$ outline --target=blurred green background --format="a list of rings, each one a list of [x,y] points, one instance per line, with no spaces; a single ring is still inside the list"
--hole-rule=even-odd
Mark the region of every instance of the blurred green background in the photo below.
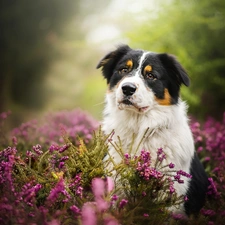
[[[97,119],[101,119],[105,92],[107,88],[100,71],[95,69],[98,62],[107,52],[113,50],[118,44],[125,43],[134,48],[141,48],[152,51],[161,52],[167,52],[175,55],[188,72],[191,79],[191,87],[182,87],[182,97],[190,104],[189,113],[201,120],[210,115],[221,119],[225,106],[225,0],[188,0],[142,0],[138,1],[132,0],[94,0],[38,0],[34,1],[26,0],[0,0],[0,41],[1,45],[0,64],[0,112],[11,110],[10,125],[12,127],[30,119],[39,117],[48,112],[66,109],[70,110],[78,107],[88,111]]]

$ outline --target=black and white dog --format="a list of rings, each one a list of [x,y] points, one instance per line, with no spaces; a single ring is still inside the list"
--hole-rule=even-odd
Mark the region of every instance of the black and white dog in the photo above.
[[[139,150],[144,149],[150,151],[152,160],[157,159],[157,148],[163,148],[166,155],[165,164],[174,163],[176,170],[182,170],[192,175],[192,179],[184,179],[184,184],[174,184],[178,195],[186,195],[189,199],[180,207],[179,212],[184,212],[188,215],[198,213],[204,203],[206,193],[208,184],[208,178],[195,152],[192,134],[188,124],[188,119],[186,113],[186,104],[180,98],[179,93],[181,84],[189,86],[189,79],[186,72],[174,56],[167,54],[161,54],[140,50],[135,50],[124,44],[106,55],[98,64],[96,68],[102,68],[102,72],[107,81],[108,89],[106,96],[106,106],[104,112],[104,118],[102,127],[104,132],[108,134],[114,130],[115,134],[114,137],[120,137],[124,150],[129,148],[133,135],[136,135],[134,146],[139,143],[147,129],[149,129],[149,133],[142,143]],[[121,159],[113,147],[111,147],[109,152],[117,163]]]

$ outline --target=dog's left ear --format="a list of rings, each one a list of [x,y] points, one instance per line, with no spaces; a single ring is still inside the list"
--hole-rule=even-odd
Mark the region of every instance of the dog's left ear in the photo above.
[[[159,54],[159,57],[163,65],[167,71],[169,75],[174,77],[177,81],[179,86],[182,84],[189,86],[190,84],[190,80],[186,71],[185,70],[177,60],[175,56],[169,54],[163,53],[165,54]]]
[[[106,79],[108,84],[113,74],[113,71],[117,63],[127,52],[131,50],[131,48],[127,45],[120,45],[116,50],[109,53],[102,59],[101,59],[96,68],[98,69],[102,67],[102,71],[103,75]]]

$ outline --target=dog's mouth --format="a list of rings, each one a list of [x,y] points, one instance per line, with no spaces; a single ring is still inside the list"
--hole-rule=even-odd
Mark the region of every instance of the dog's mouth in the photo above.
[[[125,98],[127,99],[123,99],[123,100],[118,102],[118,108],[122,110],[122,109],[126,108],[135,109],[135,111],[139,111],[137,112],[142,113],[146,111],[147,111],[147,110],[149,107],[150,106],[140,107],[129,99]]]
[[[122,104],[129,105],[134,105],[129,99],[125,99],[121,101]]]

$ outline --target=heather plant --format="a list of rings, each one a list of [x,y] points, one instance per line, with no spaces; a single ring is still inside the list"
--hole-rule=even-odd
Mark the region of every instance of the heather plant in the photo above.
[[[180,214],[171,214],[170,209],[178,208],[180,204],[188,200],[186,196],[178,196],[174,184],[181,185],[192,176],[183,171],[176,171],[176,165],[172,162],[164,166],[166,155],[162,148],[156,149],[158,159],[154,162],[148,149],[144,149],[138,154],[134,152],[133,156],[130,150],[126,151],[120,144],[114,145],[111,141],[112,134],[106,136],[99,130],[91,133],[90,129],[95,127],[96,122],[90,118],[93,122],[91,127],[87,121],[87,128],[88,132],[74,133],[67,132],[67,128],[71,130],[86,130],[82,128],[73,128],[71,124],[64,125],[63,132],[57,125],[57,119],[54,123],[57,130],[52,137],[49,132],[39,134],[41,138],[38,138],[37,127],[32,130],[30,125],[27,134],[24,127],[18,133],[12,132],[11,141],[8,137],[0,140],[4,142],[0,154],[0,224],[80,224],[87,225],[148,224],[223,224],[225,213],[225,183],[224,176],[225,172],[224,159],[224,153],[225,119],[221,122],[216,121],[210,117],[203,125],[194,120],[191,124],[197,151],[209,174],[209,185],[206,203],[198,217],[187,218]],[[111,157],[105,158],[110,143],[121,157],[121,161],[117,166]],[[61,121],[67,121],[76,114],[68,114],[68,118]],[[3,121],[7,118],[8,114],[0,114]],[[80,110],[79,118],[85,118]],[[83,136],[91,134],[90,139]],[[72,124],[77,125],[78,121]]]
[[[62,137],[65,131],[73,144],[78,145],[79,143],[79,136],[87,144],[92,138],[93,131],[97,129],[99,125],[99,123],[89,115],[85,112],[76,109],[71,111],[63,111],[51,113],[46,115],[43,119],[37,120],[32,120],[21,124],[20,126],[13,129],[10,136],[12,140],[15,136],[20,147],[32,147],[35,143],[43,145],[48,146],[52,144],[56,144],[65,143]]]
[[[211,117],[206,120],[206,122],[201,125],[199,122],[195,121],[191,124],[191,127],[193,134],[197,151],[209,175],[209,183],[210,183],[207,194],[208,195],[208,199],[204,207],[201,212],[206,217],[213,223],[210,224],[223,224],[225,216],[225,154],[225,112],[223,115],[222,121],[217,121]]]
[[[102,138],[101,133],[96,135],[87,152],[86,146],[82,140],[78,148],[72,144],[66,136],[64,145],[60,147],[52,145],[47,149],[42,149],[41,145],[36,145],[24,156],[20,155],[16,147],[8,147],[0,152],[0,191],[1,195],[0,202],[0,220],[1,224],[28,224],[32,222],[37,222],[40,224],[49,224],[52,220],[56,224],[65,224],[69,223],[78,224],[77,217],[82,206],[85,202],[93,198],[93,194],[89,191],[91,187],[91,182],[94,177],[103,177],[104,173],[102,159],[106,153],[106,139]]]

